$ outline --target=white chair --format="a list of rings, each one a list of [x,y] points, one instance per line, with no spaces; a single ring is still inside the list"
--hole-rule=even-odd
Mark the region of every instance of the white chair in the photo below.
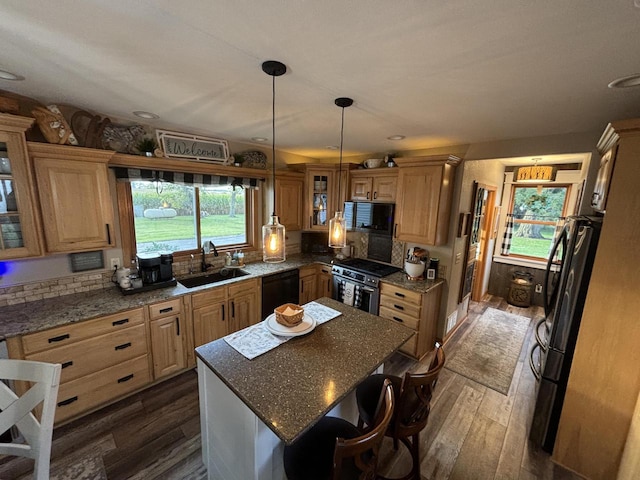
[[[26,444],[14,443],[0,443],[0,453],[31,458],[35,460],[34,473],[34,478],[38,480],[49,478],[49,468],[54,417],[61,369],[61,365],[30,361],[1,359],[0,364],[0,379],[32,382],[32,387],[23,395],[19,397],[3,382],[0,383],[0,435],[15,425],[25,439]],[[31,411],[42,402],[42,413],[39,421]]]

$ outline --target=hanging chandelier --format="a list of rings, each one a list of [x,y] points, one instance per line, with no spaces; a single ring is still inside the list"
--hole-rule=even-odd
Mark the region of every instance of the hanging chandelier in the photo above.
[[[329,222],[329,247],[336,248],[341,248],[346,246],[346,226],[341,204],[339,205],[334,217]],[[338,201],[340,204],[341,196],[341,176],[343,152],[344,124],[344,109],[352,105],[354,101],[350,98],[342,97],[335,100],[335,104],[342,109],[341,116],[340,149],[340,158],[338,180]]]
[[[283,75],[286,71],[286,66],[280,62],[271,60],[263,62],[262,69],[264,72],[272,77],[272,178],[273,200],[273,209],[269,222],[262,227],[263,261],[267,263],[278,263],[286,260],[285,237],[285,229],[284,225],[280,224],[276,211],[276,191],[275,182],[276,178],[275,167],[276,160],[275,149],[275,77]]]
[[[534,165],[524,166],[514,168],[513,181],[517,183],[532,183],[549,182],[554,181],[556,177],[557,169],[555,166],[547,165],[538,165],[538,157],[534,159]]]

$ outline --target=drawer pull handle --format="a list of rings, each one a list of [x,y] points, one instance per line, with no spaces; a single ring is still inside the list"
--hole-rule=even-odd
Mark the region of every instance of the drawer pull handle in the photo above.
[[[50,338],[48,340],[49,343],[52,343],[62,341],[70,338],[70,335],[68,334],[64,334],[59,336]]]
[[[399,305],[394,304],[394,308],[401,310],[404,310],[404,307]]]
[[[69,361],[62,363],[61,368],[63,369],[73,365],[73,361]]]
[[[132,346],[131,342],[128,342],[123,344],[115,346],[114,348],[116,351],[119,350],[123,350]]]
[[[222,312],[222,321],[226,320],[225,319],[225,308],[224,303],[222,306],[221,304]]]
[[[173,311],[173,307],[166,307],[168,308],[161,309],[160,308],[159,313],[167,313]]]
[[[129,322],[129,320],[130,319],[126,318],[124,319],[123,319],[112,322],[112,326],[116,326],[125,324]]]
[[[392,318],[397,321],[403,323],[403,320],[400,318],[393,316]]]
[[[395,295],[402,298],[405,298],[405,295],[399,292],[395,292]]]
[[[68,405],[78,400],[78,398],[79,397],[75,396],[73,397],[72,397],[57,403],[57,406],[60,407]]]
[[[179,317],[176,317],[176,321],[177,331],[177,336],[180,336],[180,322]]]
[[[122,383],[126,382],[130,380],[134,377],[134,374],[130,374],[117,380],[117,383]]]

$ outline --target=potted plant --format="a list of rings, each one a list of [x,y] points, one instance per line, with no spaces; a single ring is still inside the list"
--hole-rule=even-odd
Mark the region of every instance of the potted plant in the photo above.
[[[149,157],[153,156],[154,152],[157,147],[157,141],[152,137],[142,137],[136,145],[137,150],[141,153]]]

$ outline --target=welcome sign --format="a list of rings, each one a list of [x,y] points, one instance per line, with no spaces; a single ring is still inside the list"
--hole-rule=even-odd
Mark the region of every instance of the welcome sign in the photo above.
[[[228,143],[224,140],[161,130],[156,130],[158,142],[161,146],[166,157],[188,159],[217,163],[223,165],[227,165],[229,158]]]

